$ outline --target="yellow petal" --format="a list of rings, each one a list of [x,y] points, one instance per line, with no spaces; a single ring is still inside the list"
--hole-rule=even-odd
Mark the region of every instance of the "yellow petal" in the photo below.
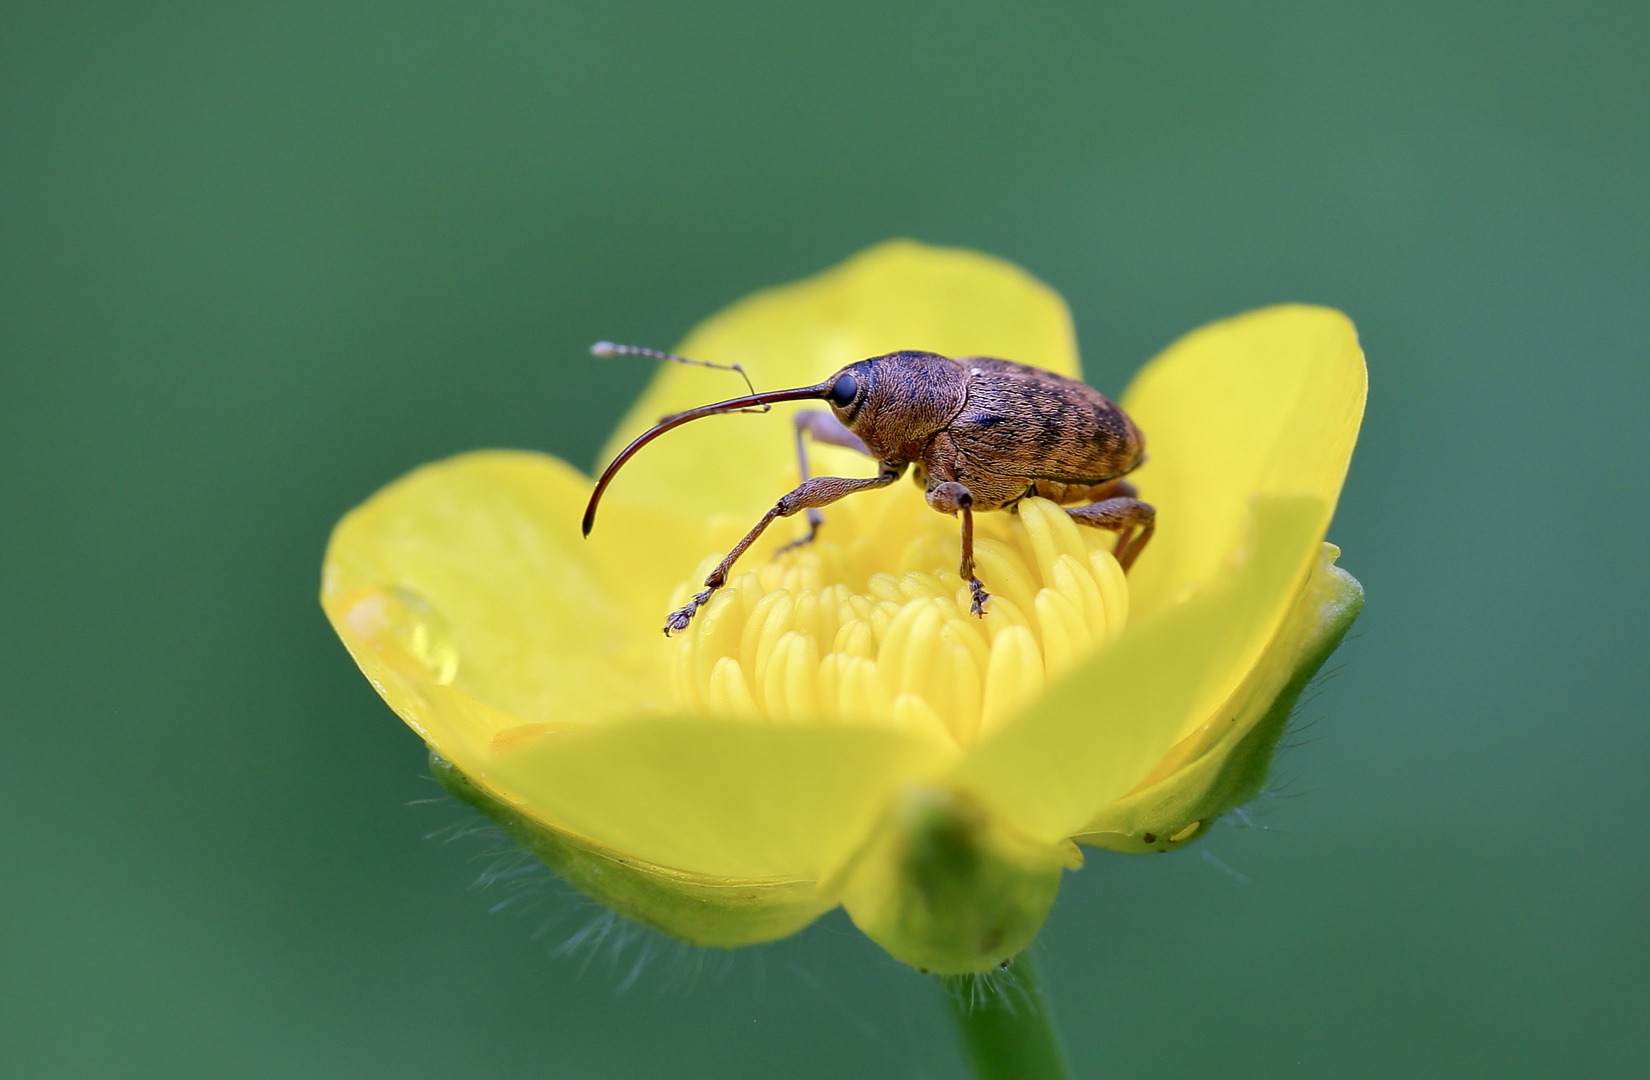
[[[1145,614],[1211,580],[1243,533],[1250,498],[1261,493],[1307,494],[1317,497],[1334,510],[1363,414],[1367,383],[1364,361],[1352,323],[1337,310],[1297,305],[1266,308],[1200,328],[1174,343],[1140,372],[1124,395],[1123,405],[1147,436],[1148,462],[1131,477],[1157,509],[1157,534],[1130,573],[1130,603],[1136,613]]]
[[[1228,568],[1196,596],[1130,628],[1118,641],[1078,663],[1034,702],[1029,711],[994,732],[961,761],[951,782],[975,794],[1008,824],[1035,840],[1051,843],[1081,831],[1099,811],[1142,779],[1191,724],[1208,717],[1248,676],[1298,594],[1327,523],[1328,507],[1317,498],[1272,496],[1256,499],[1253,528],[1238,566]]]
[[[432,755],[432,773],[449,793],[490,817],[514,840],[587,895],[637,921],[695,945],[728,948],[774,940],[796,932],[835,905],[835,898],[823,896],[812,881],[791,878],[733,879],[688,874],[644,862],[528,818],[495,799],[441,757]]]
[[[578,522],[590,482],[561,461],[529,453],[480,452],[425,466],[385,488],[344,518],[334,532],[324,562],[322,604],[346,647],[392,706],[440,752],[462,754],[448,743],[490,738],[484,727],[535,721],[589,721],[671,702],[669,651],[657,646],[663,598],[679,573],[658,543],[664,524],[631,507],[615,514],[607,544],[598,546],[580,538]],[[440,731],[420,685],[450,686],[499,714],[492,720]]]
[[[1362,608],[1363,592],[1358,582],[1334,564],[1339,550],[1324,543],[1304,588],[1249,678],[1207,722],[1182,739],[1146,777],[1120,799],[1108,805],[1075,839],[1125,853],[1168,850],[1198,835],[1202,825],[1259,794],[1266,780],[1276,745],[1303,690],[1337,646]]]
[[[627,720],[560,737],[536,740],[482,762],[459,767],[493,793],[532,817],[565,827],[599,844],[673,869],[706,875],[749,878],[783,876],[817,880],[835,871],[864,840],[898,785],[934,776],[952,757],[941,741],[865,725],[776,724],[772,722],[670,717]]]
[[[1016,266],[973,251],[932,247],[908,241],[891,241],[872,248],[817,276],[749,296],[702,323],[678,347],[681,354],[704,361],[743,365],[758,390],[812,385],[849,363],[898,349],[920,349],[951,355],[989,355],[1017,360],[1071,375],[1079,375],[1075,340],[1068,310],[1060,295]],[[791,414],[799,405],[782,405],[763,415],[736,414],[699,421],[673,432],[637,456],[613,484],[607,499],[641,503],[688,520],[702,520],[708,512],[727,515],[748,527],[796,482]],[[629,440],[667,414],[745,393],[738,376],[667,363],[618,428],[597,465],[604,466]],[[601,519],[592,538],[606,535],[610,525]],[[875,474],[867,459],[861,474]]]

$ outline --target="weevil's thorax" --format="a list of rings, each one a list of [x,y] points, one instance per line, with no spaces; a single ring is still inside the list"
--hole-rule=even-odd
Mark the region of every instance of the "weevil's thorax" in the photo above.
[[[847,368],[861,381],[861,393],[848,409],[837,409],[838,418],[859,436],[879,460],[903,463],[918,460],[935,434],[944,429],[966,404],[968,372],[960,363],[939,354],[905,350],[866,360]]]

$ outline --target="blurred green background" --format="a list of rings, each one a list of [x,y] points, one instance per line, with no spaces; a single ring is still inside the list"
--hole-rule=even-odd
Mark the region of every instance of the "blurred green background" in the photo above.
[[[977,247],[1023,263],[1070,298],[1092,381],[1108,391],[1183,330],[1255,305],[1300,299],[1343,307],[1360,324],[1373,382],[1363,437],[1332,534],[1371,600],[1249,827],[1221,826],[1198,849],[1161,861],[1097,854],[1067,882],[1039,949],[1080,1076],[1609,1077],[1650,1074],[1650,696],[1647,692],[1647,347],[1650,343],[1650,6],[1633,4],[328,4],[6,4],[0,10],[0,716],[9,766],[0,789],[0,1073],[8,1077],[960,1077],[964,1069],[935,988],[867,943],[837,914],[790,942],[729,955],[687,953],[647,935],[578,936],[599,915],[540,874],[470,888],[499,845],[463,832],[464,814],[437,803],[418,742],[379,701],[327,627],[316,602],[321,548],[339,514],[415,464],[478,446],[542,447],[584,466],[650,368],[585,356],[598,337],[668,346],[697,319],[751,290],[808,274],[891,234]]]

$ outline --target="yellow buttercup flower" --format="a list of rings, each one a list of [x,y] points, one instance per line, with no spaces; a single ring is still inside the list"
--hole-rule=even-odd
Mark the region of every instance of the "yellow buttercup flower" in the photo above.
[[[1259,790],[1290,707],[1356,616],[1363,594],[1323,541],[1362,418],[1366,374],[1352,324],[1334,310],[1291,305],[1258,311],[1196,330],[1146,365],[1121,402],[1147,436],[1150,461],[1130,477],[1158,511],[1156,537],[1126,577],[1110,553],[1114,534],[1080,527],[1042,499],[977,519],[979,572],[993,596],[984,619],[970,617],[967,587],[957,576],[958,522],[933,512],[907,483],[835,503],[815,544],[774,555],[805,526],[776,525],[684,635],[666,639],[660,620],[798,476],[788,409],[705,421],[676,431],[637,457],[612,485],[591,538],[578,531],[591,480],[554,457],[482,451],[424,467],[386,488],[340,521],[326,554],[321,602],[344,643],[383,698],[430,746],[437,776],[582,890],[626,915],[698,945],[734,946],[784,937],[840,903],[867,934],[909,964],[945,973],[981,972],[1017,953],[1041,926],[1064,870],[1082,863],[1076,842],[1124,851],[1170,851]],[[815,278],[749,297],[699,326],[679,348],[688,357],[743,365],[759,388],[807,385],[852,361],[902,348],[1009,358],[1079,376],[1070,318],[1060,297],[1015,267],[976,253],[891,241]],[[719,375],[666,367],[615,432],[611,453],[660,416],[725,396]],[[868,476],[868,460],[828,446],[811,452],[815,472]]]

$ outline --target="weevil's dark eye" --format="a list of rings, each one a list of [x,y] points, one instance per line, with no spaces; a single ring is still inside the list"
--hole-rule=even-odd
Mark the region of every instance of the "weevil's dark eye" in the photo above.
[[[829,391],[828,400],[838,408],[845,408],[852,403],[858,392],[858,381],[852,373],[845,373],[838,378]]]

